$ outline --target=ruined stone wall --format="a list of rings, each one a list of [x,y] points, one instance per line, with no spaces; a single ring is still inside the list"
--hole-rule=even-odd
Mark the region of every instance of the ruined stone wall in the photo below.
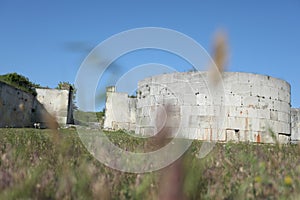
[[[104,124],[104,128],[107,129],[119,130],[120,129],[131,130],[135,131],[136,113],[136,105],[137,99],[135,98],[130,98],[127,93],[120,93],[116,92],[115,87],[109,87],[108,89],[107,87],[106,100],[105,117]]]
[[[65,90],[45,89],[36,89],[37,96],[33,96],[33,95],[11,86],[5,83],[0,82],[0,127],[32,127],[35,122],[42,123],[43,128],[46,124],[47,116],[51,115],[55,118],[60,125],[64,125],[70,121],[69,118],[72,117],[72,106],[68,105],[73,102],[69,98],[69,91]]]
[[[167,132],[172,134],[177,133],[179,136],[193,139],[225,141],[234,140],[234,141],[273,142],[272,133],[274,133],[275,138],[282,142],[287,142],[288,137],[291,133],[290,124],[290,85],[285,81],[268,76],[247,73],[227,72],[223,74],[224,92],[224,97],[222,101],[219,105],[215,105],[212,99],[211,94],[207,87],[208,77],[206,72],[189,72],[187,73],[179,73],[167,74],[151,77],[140,81],[138,85],[137,120],[136,134],[148,136],[155,134],[162,129]],[[221,126],[221,131],[217,132],[217,122],[220,118],[221,112],[224,117],[224,122]]]
[[[291,130],[292,134],[291,136],[291,140],[300,140],[300,109],[298,108],[292,108],[291,111]]]
[[[36,97],[38,101],[42,104],[45,109],[39,109],[39,115],[44,116],[42,115],[49,114],[55,118],[57,122],[61,125],[64,125],[70,122],[70,118],[72,117],[71,113],[73,112],[72,110],[72,106],[69,105],[72,104],[69,93],[70,91],[66,90],[50,89],[36,89],[37,95]],[[45,122],[46,118],[40,118],[38,122],[46,123]]]
[[[31,127],[33,126],[32,122],[35,121],[35,110],[34,108],[37,103],[33,95],[13,87],[5,83],[0,82],[0,127]]]

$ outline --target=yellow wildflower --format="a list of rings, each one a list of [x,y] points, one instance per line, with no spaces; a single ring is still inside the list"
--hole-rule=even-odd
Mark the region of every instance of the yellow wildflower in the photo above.
[[[255,178],[255,182],[256,182],[260,183],[262,180],[263,179],[259,176],[256,176]]]
[[[284,183],[287,185],[291,185],[293,181],[291,177],[290,176],[286,176],[284,179]]]

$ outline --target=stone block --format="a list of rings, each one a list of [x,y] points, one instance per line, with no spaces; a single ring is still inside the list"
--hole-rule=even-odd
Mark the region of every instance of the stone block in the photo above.
[[[248,118],[248,126],[244,126],[246,127],[246,130],[253,131],[258,131],[262,130],[260,128],[260,119],[256,118]]]
[[[138,122],[137,120],[137,125],[144,127],[154,126],[153,125],[153,120],[148,116],[143,117],[139,118]]]
[[[173,76],[173,82],[180,82],[178,81],[183,82],[181,81],[186,82],[188,81],[188,78],[187,78],[185,73],[174,73]]]
[[[216,129],[212,128],[211,131],[211,140],[214,141],[219,141],[224,142],[226,139],[226,134],[225,130],[221,129]]]
[[[270,96],[266,98],[273,100],[276,99],[278,99],[278,90],[276,88],[270,87]]]
[[[245,123],[244,118],[232,117],[227,117],[226,125],[224,126],[226,126],[225,129],[229,129],[227,128],[234,129],[239,129],[237,130],[243,129],[244,125],[245,127],[244,123],[244,121]]]
[[[189,114],[194,115],[205,116],[207,115],[206,106],[193,106],[192,110],[191,108],[191,113]]]
[[[247,130],[241,130],[240,132],[240,136],[239,140],[240,142],[244,142],[249,141],[249,131]]]
[[[281,101],[285,101],[283,102],[289,103],[290,101],[290,96],[288,91],[283,90],[279,90],[278,95],[278,99]]]
[[[226,140],[226,130],[224,129],[216,129],[216,132],[218,136],[217,140],[223,142],[227,141]]]
[[[203,140],[206,141],[211,141],[212,130],[210,128],[206,128],[205,130],[204,128]]]
[[[192,128],[188,128],[189,132],[189,137],[187,138],[192,139],[198,139],[198,128],[196,128],[190,127]]]
[[[233,117],[248,117],[248,115],[247,111],[245,107],[237,106],[239,107],[235,107],[235,108],[231,113],[230,111],[230,116]]]
[[[167,127],[180,127],[181,121],[181,116],[177,115],[171,115],[173,116],[168,116],[166,120],[165,125]]]
[[[258,103],[258,97],[254,96],[243,96],[245,97],[241,100],[243,105],[243,106],[248,107],[257,107]]]
[[[270,119],[271,117],[271,111],[268,109],[259,109],[255,110],[257,111],[257,118],[264,119]]]
[[[249,84],[234,84],[236,85],[232,85],[231,89],[233,94],[237,94],[241,95],[250,94],[250,88]]]
[[[260,85],[254,84],[253,86],[252,84],[251,91],[251,95],[256,97],[258,96],[260,97],[265,95],[264,87],[265,87],[264,85]]]
[[[285,135],[278,135],[278,142],[284,144],[288,144],[290,141],[290,137]]]
[[[264,119],[260,119],[259,122],[259,130],[262,131],[267,131],[269,127],[269,120]]]
[[[264,98],[259,97],[258,108],[263,109],[270,109],[269,106],[269,101]]]
[[[204,129],[200,128],[198,128],[197,131],[197,139],[200,140],[204,140]]]
[[[261,143],[275,143],[275,140],[268,131],[265,131],[261,132]]]
[[[242,102],[241,97],[240,95],[236,94],[229,94],[225,96],[225,103],[223,103],[227,106],[240,106]]]
[[[236,107],[232,106],[225,106],[224,111],[226,117],[236,117],[236,113],[237,111]]]
[[[233,129],[226,129],[226,141],[233,141],[238,142],[240,137],[239,134],[240,134],[239,131],[237,131]]]
[[[238,73],[232,72],[230,73],[222,73],[223,82],[226,84],[231,85],[233,84],[231,83],[238,83],[239,79],[238,78]]]
[[[208,105],[207,96],[206,94],[200,94],[202,93],[196,95],[196,105],[205,106],[203,105]]]
[[[142,128],[144,129],[143,134],[145,136],[150,137],[156,135],[154,134],[158,134],[157,133],[154,128],[150,127],[144,127],[146,128]]]
[[[183,104],[186,105],[191,106],[192,105],[196,105],[196,95],[194,95],[190,94],[192,95],[185,95],[183,98]]]
[[[278,120],[283,122],[287,122],[288,124],[289,121],[290,115],[284,112],[278,112]]]
[[[189,128],[183,127],[179,127],[177,134],[179,136],[183,138],[189,138]]]
[[[169,96],[171,97],[165,97],[163,100],[163,104],[165,105],[172,106],[179,105],[178,99],[173,96]]]
[[[248,73],[239,73],[238,76],[238,83],[249,84],[249,82],[250,78]]]
[[[212,117],[206,116],[196,116],[197,118],[196,117],[198,127],[203,128],[211,128],[209,127],[213,126],[213,122],[211,118]]]
[[[194,90],[194,93],[198,92],[204,94],[209,94],[209,90],[208,86],[206,82],[190,82],[186,84],[192,89],[193,92]]]

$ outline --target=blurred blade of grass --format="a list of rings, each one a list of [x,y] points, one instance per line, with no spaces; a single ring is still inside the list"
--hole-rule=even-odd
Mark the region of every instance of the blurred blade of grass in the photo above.
[[[227,37],[224,31],[218,31],[216,34],[215,38],[214,36],[213,53],[213,59],[214,63],[210,64],[209,69],[209,77],[213,84],[215,84],[219,83],[221,77],[220,76],[225,70],[228,60],[228,52]]]

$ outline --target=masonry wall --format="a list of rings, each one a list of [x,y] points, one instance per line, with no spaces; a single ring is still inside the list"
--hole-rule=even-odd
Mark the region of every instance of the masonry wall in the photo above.
[[[64,125],[70,122],[72,118],[72,106],[69,105],[73,102],[69,98],[69,91],[65,90],[45,89],[36,89],[37,96],[33,96],[32,94],[28,93],[2,82],[0,82],[0,127],[33,127],[33,124],[37,122],[42,124],[43,127],[47,126],[47,120],[50,116],[55,118],[60,125]]]
[[[13,87],[5,83],[0,82],[0,127],[32,127],[32,122],[35,121],[35,110],[34,108],[36,104],[35,99],[33,95]]]
[[[207,89],[208,74],[204,72],[189,72],[187,73],[179,73],[167,74],[151,77],[138,82],[137,122],[136,133],[142,135],[147,136],[154,135],[162,129],[166,132],[173,135],[178,133],[180,137],[205,140],[230,141],[228,140],[241,141],[263,142],[265,143],[274,142],[272,133],[278,141],[287,142],[291,133],[290,123],[291,118],[290,111],[290,85],[285,81],[268,76],[247,73],[227,72],[223,74],[224,92],[225,95],[220,104],[215,105],[211,97],[211,91]],[[225,116],[220,132],[217,131],[217,122],[220,118],[220,112]]]
[[[39,115],[43,116],[44,115],[49,114],[55,118],[56,120],[60,125],[64,125],[71,122],[72,120],[72,113],[73,113],[71,104],[72,104],[69,93],[70,91],[66,90],[50,89],[36,89],[37,95],[36,97],[38,101],[42,104],[45,109],[39,109]],[[46,123],[46,118],[41,117],[38,122]]]
[[[135,129],[136,115],[136,105],[137,99],[135,98],[130,98],[127,93],[117,93],[115,87],[109,87],[108,89],[107,87],[106,100],[105,117],[104,124],[104,128],[107,129],[119,130],[120,129],[130,130],[134,131]]]
[[[291,111],[291,130],[292,134],[291,136],[291,140],[300,140],[300,109],[298,108],[292,108]]]

